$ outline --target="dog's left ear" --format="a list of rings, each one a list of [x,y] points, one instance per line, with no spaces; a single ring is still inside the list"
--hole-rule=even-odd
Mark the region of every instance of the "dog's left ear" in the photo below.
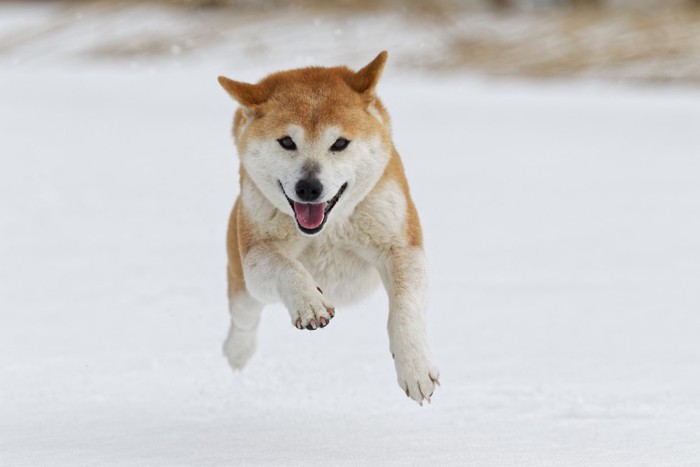
[[[265,102],[268,97],[267,91],[260,84],[251,84],[232,80],[223,76],[219,76],[218,80],[221,86],[237,101],[243,106],[250,109]]]
[[[350,87],[360,94],[366,95],[367,97],[373,96],[374,90],[380,78],[388,56],[387,51],[382,51],[374,60],[360,70],[355,73],[346,80]]]

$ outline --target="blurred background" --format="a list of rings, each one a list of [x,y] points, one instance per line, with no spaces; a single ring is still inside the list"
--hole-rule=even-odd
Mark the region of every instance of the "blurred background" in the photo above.
[[[113,1],[0,2],[0,64],[7,66],[34,68],[63,62],[110,61],[132,67],[183,66],[216,62],[242,68],[253,62],[266,69],[321,63],[358,63],[375,53],[379,43],[392,52],[392,68],[427,73],[469,72],[485,76],[543,78],[593,78],[661,83],[676,82],[697,84],[700,80],[700,2],[696,0],[441,0],[429,1],[370,0],[328,2],[320,0],[277,1],[273,0],[211,0]]]

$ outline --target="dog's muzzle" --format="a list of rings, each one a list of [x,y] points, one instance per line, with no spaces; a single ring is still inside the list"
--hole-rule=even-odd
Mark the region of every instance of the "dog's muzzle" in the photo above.
[[[343,184],[335,196],[326,202],[316,203],[307,203],[295,201],[288,197],[281,182],[278,182],[284,195],[291,207],[294,213],[297,226],[302,233],[309,235],[316,234],[322,230],[328,218],[328,216],[339,200],[347,187],[347,183]],[[312,183],[301,181],[295,187],[297,193],[301,192],[300,198],[305,199],[313,198],[317,199],[323,186],[319,187]]]

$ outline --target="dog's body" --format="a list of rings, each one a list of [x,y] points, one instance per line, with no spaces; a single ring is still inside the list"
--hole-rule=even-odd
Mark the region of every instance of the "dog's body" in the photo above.
[[[219,78],[221,85],[242,105],[235,113],[233,132],[240,157],[240,194],[231,214],[227,240],[229,264],[228,273],[231,326],[224,350],[233,369],[241,369],[255,350],[255,335],[263,304],[281,301],[289,311],[293,326],[313,330],[327,325],[335,314],[334,305],[354,302],[368,295],[382,281],[388,293],[390,308],[388,328],[399,384],[415,401],[430,400],[439,374],[430,356],[426,338],[424,313],[427,279],[420,226],[399,156],[392,145],[388,114],[373,92],[387,57],[384,51],[371,63],[356,73],[345,67],[299,69],[272,74],[256,85]]]

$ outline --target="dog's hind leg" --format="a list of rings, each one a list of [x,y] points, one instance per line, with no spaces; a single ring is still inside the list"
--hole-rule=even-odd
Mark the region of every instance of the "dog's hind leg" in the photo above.
[[[252,297],[245,291],[241,291],[236,294],[229,297],[229,305],[231,320],[229,332],[224,344],[224,353],[227,358],[230,365],[234,370],[241,370],[253,354],[256,347],[256,335],[263,305]]]
[[[237,200],[230,217],[227,241],[227,250],[229,262],[227,270],[229,306],[231,321],[228,335],[224,343],[223,350],[233,370],[241,370],[253,354],[256,347],[256,335],[263,304],[255,299],[247,292],[241,264],[238,246],[238,234],[237,223],[239,203]]]
[[[228,286],[229,308],[231,321],[228,335],[224,343],[223,351],[230,365],[235,370],[241,370],[253,354],[256,347],[256,334],[260,319],[263,304],[256,300],[247,292],[242,272],[239,265],[229,263],[228,272]]]

